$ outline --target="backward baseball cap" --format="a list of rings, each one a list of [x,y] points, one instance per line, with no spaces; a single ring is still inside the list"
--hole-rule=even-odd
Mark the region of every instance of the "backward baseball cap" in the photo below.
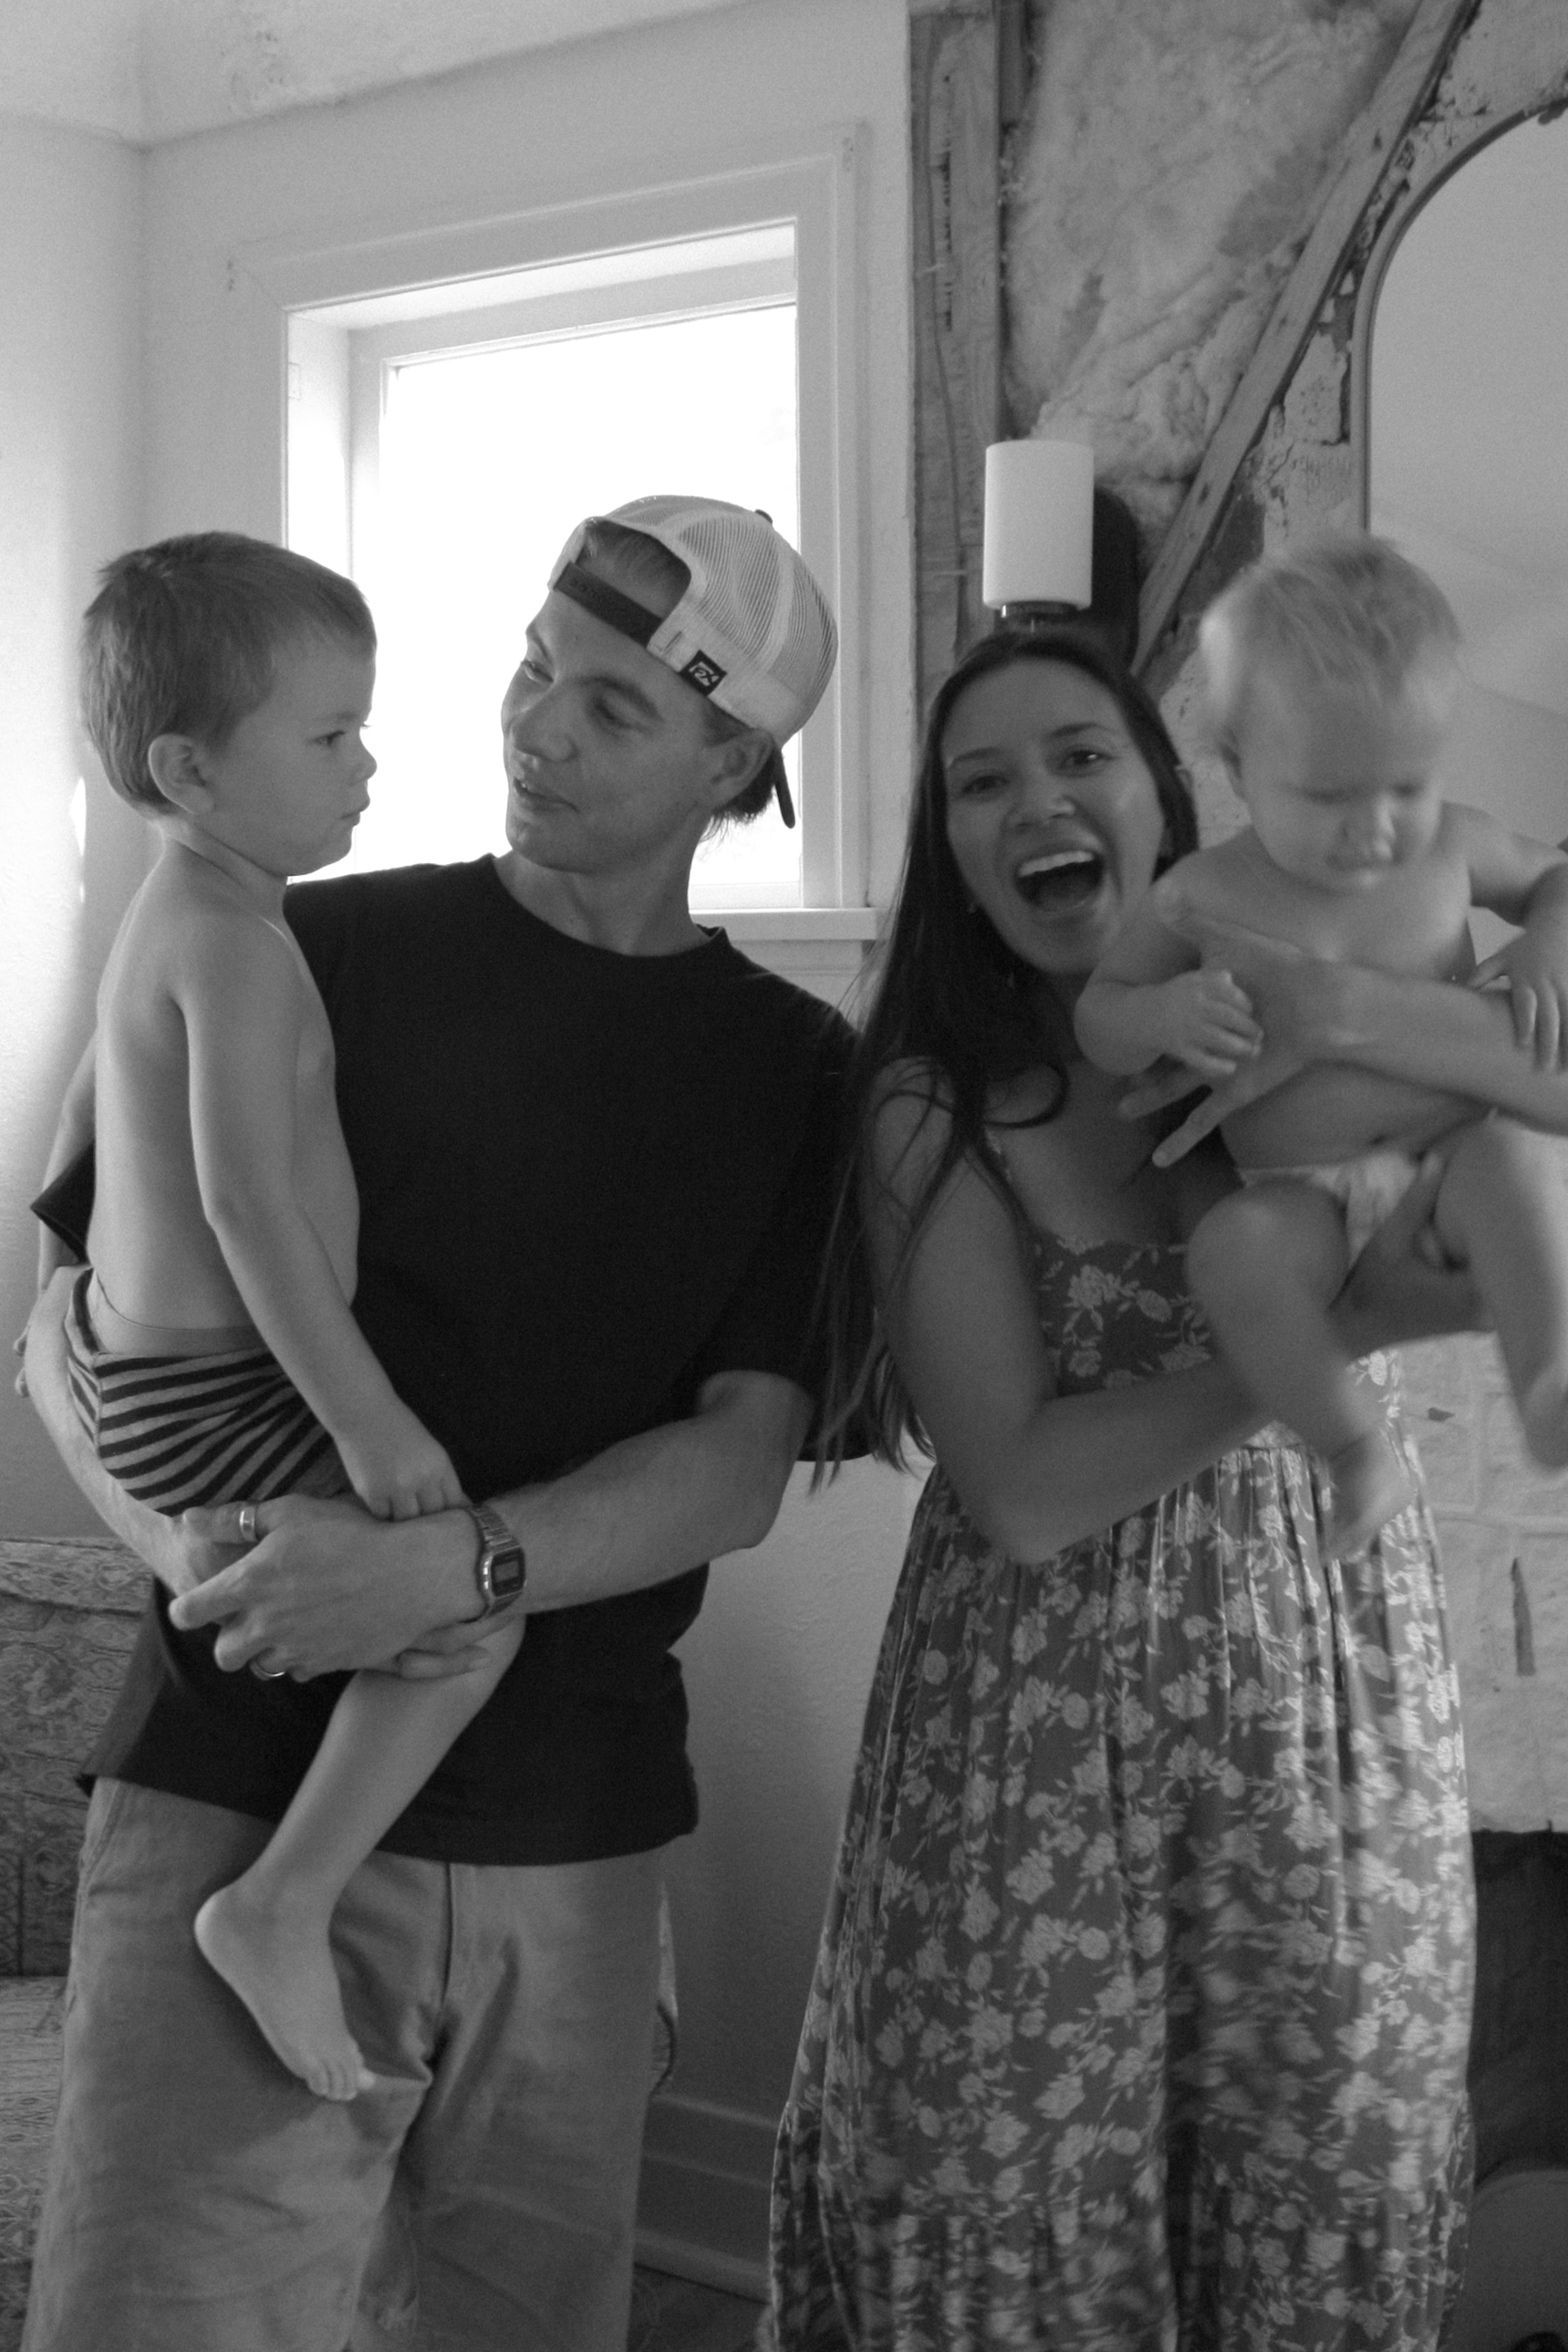
[[[657,496],[640,499],[578,525],[558,559],[548,583],[639,644],[735,719],[763,730],[779,748],[805,724],[826,689],[837,656],[837,625],[820,588],[800,557],[761,511],[694,497]],[[660,542],[690,574],[685,591],[662,620],[576,562],[591,522],[602,519]],[[794,814],[781,788],[781,812],[790,824]]]

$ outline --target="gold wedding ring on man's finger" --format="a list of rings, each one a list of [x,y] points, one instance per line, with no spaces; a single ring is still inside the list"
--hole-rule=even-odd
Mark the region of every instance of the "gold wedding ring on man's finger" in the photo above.
[[[254,1548],[260,1539],[256,1504],[248,1502],[238,1506],[237,1523],[240,1541],[247,1548]],[[250,1671],[256,1678],[268,1681],[284,1678],[287,1671],[285,1667],[268,1667],[257,1660],[251,1660]]]

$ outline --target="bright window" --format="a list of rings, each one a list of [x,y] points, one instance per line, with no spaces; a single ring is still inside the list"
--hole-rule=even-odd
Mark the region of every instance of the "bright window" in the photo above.
[[[649,491],[693,490],[766,509],[792,543],[801,544],[794,223],[783,221],[698,239],[576,257],[482,279],[297,310],[289,320],[288,541],[353,573],[373,604],[381,646],[371,743],[381,767],[346,869],[478,856],[501,846],[504,793],[497,710],[555,555],[575,521]],[[773,811],[704,846],[694,878],[694,904],[706,909],[800,908],[808,875],[835,862],[836,779],[797,743],[787,756],[801,825],[789,832]]]

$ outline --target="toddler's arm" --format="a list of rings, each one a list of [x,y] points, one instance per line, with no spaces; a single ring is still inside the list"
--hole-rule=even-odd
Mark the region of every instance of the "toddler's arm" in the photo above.
[[[1507,981],[1516,1043],[1522,1049],[1532,1049],[1537,1067],[1550,1071],[1568,1066],[1568,857],[1560,850],[1509,830],[1484,812],[1450,805],[1448,813],[1469,867],[1472,901],[1522,927],[1517,936],[1477,970],[1476,983]]]
[[[96,1033],[89,1041],[66,1089],[42,1182],[45,1189],[74,1161],[93,1139],[95,1125]],[[37,1288],[40,1295],[58,1268],[78,1262],[63,1239],[47,1225],[39,1224]]]
[[[1179,902],[1179,866],[1155,885],[1133,912],[1081,994],[1073,1019],[1080,1046],[1090,1060],[1111,1074],[1134,1075],[1167,1055],[1208,1079],[1225,1079],[1259,1049],[1262,1039],[1248,998],[1226,970],[1202,966],[1198,951],[1166,919]]]
[[[335,1440],[357,1494],[371,1510],[396,1517],[451,1507],[462,1499],[449,1456],[397,1396],[355,1322],[325,1248],[299,1200],[295,1181],[298,1064],[306,1005],[304,977],[287,941],[263,921],[229,918],[195,926],[176,990],[187,1029],[192,1137],[203,1209],[249,1312],[280,1364]]]

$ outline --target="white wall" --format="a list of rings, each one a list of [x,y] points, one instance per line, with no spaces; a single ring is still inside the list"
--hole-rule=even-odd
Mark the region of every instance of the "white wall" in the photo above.
[[[3,0],[0,9],[0,110],[110,132],[138,145],[430,76],[474,62],[586,37],[630,24],[745,4],[747,0]]]
[[[692,1745],[703,1809],[697,1836],[673,1850],[669,1875],[680,1980],[681,2061],[673,2095],[654,2103],[645,2147],[643,2212],[650,2258],[723,2284],[755,2287],[766,2240],[766,2200],[775,2128],[789,2081],[864,1706],[919,1485],[873,1465],[859,1465],[814,1498],[799,1470],[776,1528],[762,1548],[716,1565],[703,1613],[682,1648],[693,1710]]]
[[[62,1087],[90,1025],[92,984],[125,898],[142,871],[143,826],[107,792],[96,765],[78,746],[74,634],[99,566],[139,533],[141,158],[120,143],[86,132],[0,115],[0,724],[5,853],[0,874],[0,1325],[7,1341],[23,1325],[32,1292],[37,1232],[25,1203],[37,1186]],[[0,1532],[20,1537],[86,1531],[95,1524],[57,1465],[27,1406],[13,1396],[8,1369],[0,1386]],[[86,768],[86,861],[78,854],[70,804]]]
[[[277,377],[255,365],[257,287],[236,254],[405,234],[645,185],[790,145],[821,148],[823,132],[858,123],[863,237],[860,289],[864,360],[861,500],[871,624],[861,676],[881,795],[873,873],[892,871],[911,764],[906,25],[904,0],[750,0],[752,4],[162,145],[148,155],[146,534],[220,526],[278,534]],[[663,2256],[723,2280],[753,2275],[763,2251],[768,2151],[789,2074],[862,1707],[911,1505],[906,1483],[861,1468],[822,1502],[795,1493],[763,1550],[716,1569],[708,1607],[686,1646],[704,1825],[672,1858],[672,1893],[682,1974],[683,2049],[680,2080],[652,2122],[645,2209]],[[518,583],[520,623],[537,583]]]

